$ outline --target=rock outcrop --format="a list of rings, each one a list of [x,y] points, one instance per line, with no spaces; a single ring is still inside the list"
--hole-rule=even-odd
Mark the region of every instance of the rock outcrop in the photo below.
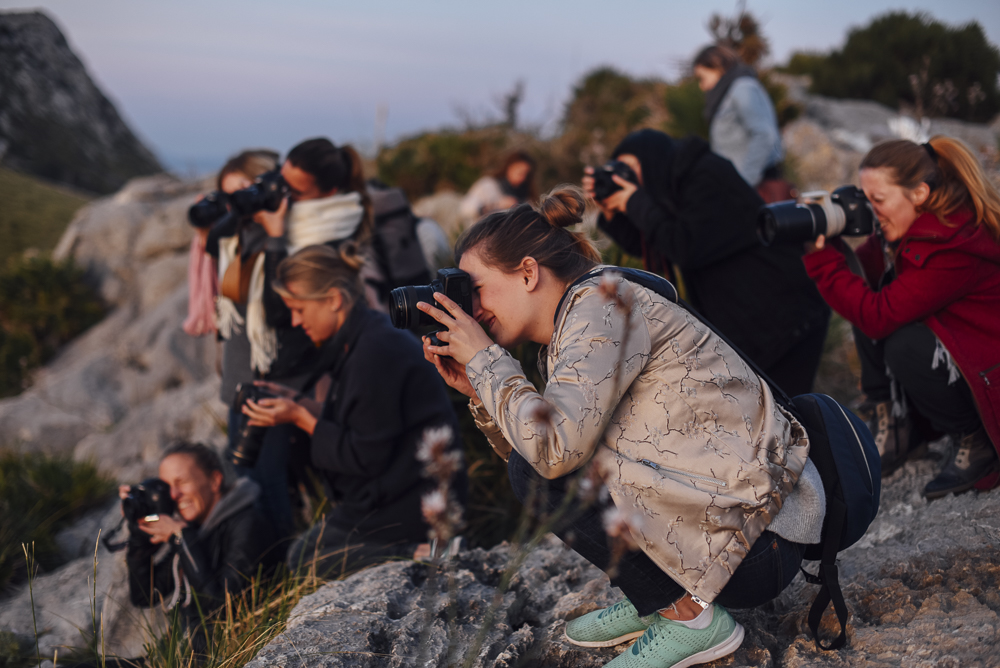
[[[42,12],[26,13],[0,13],[0,157],[7,166],[95,193],[110,193],[123,186],[129,178],[163,171],[156,158],[136,137],[121,118],[114,106],[96,86],[54,22]]]
[[[995,557],[1000,546],[1000,507],[994,494],[954,496],[928,504],[919,492],[936,470],[933,462],[911,462],[885,482],[881,512],[864,539],[841,556],[841,581],[852,614],[848,648],[833,652],[819,652],[808,634],[806,619],[816,589],[799,576],[779,598],[762,608],[732,613],[747,628],[744,643],[734,655],[713,665],[755,668],[825,666],[943,666],[1000,666],[995,650],[1000,644],[1000,568]],[[248,666],[294,668],[349,666],[463,666],[474,647],[473,667],[600,667],[623,649],[584,649],[563,639],[564,621],[621,599],[602,573],[551,536],[526,557],[493,616],[489,615],[497,586],[515,551],[508,545],[466,552],[444,571],[409,562],[389,563],[329,584],[302,600],[293,611],[286,631],[264,648]],[[824,630],[834,630],[832,614],[824,623]]]

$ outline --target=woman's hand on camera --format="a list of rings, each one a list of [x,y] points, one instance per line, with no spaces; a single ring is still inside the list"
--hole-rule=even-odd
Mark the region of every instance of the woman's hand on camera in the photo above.
[[[309,434],[313,433],[318,419],[304,406],[286,397],[278,397],[274,398],[264,398],[257,402],[247,399],[241,411],[249,417],[248,425],[259,427],[271,427],[283,424],[293,424]]]
[[[424,357],[433,364],[447,385],[478,402],[478,397],[465,372],[465,367],[451,358],[442,356],[431,351],[432,347],[429,336],[424,336],[422,340]]]
[[[479,352],[489,347],[493,342],[476,320],[469,315],[456,303],[441,293],[434,293],[434,299],[446,310],[441,310],[425,302],[418,302],[417,308],[427,314],[446,327],[449,331],[439,332],[436,337],[446,344],[442,346],[427,346],[432,353],[452,358],[463,367]]]
[[[254,214],[253,220],[262,226],[269,237],[283,237],[285,230],[285,218],[289,204],[288,198],[285,198],[277,210],[273,212],[262,210]]]
[[[632,195],[638,190],[638,186],[612,173],[612,180],[622,188],[611,194],[601,202],[601,206],[611,210],[613,216],[614,212],[627,213],[627,204]]]
[[[809,241],[805,242],[804,247],[805,254],[809,254],[815,252],[824,248],[826,244],[826,238],[824,235],[820,235],[813,241]]]
[[[150,536],[150,542],[154,544],[164,543],[170,540],[172,536],[187,527],[187,523],[175,519],[167,515],[159,515],[158,520],[151,522],[141,518],[138,523],[139,529]]]

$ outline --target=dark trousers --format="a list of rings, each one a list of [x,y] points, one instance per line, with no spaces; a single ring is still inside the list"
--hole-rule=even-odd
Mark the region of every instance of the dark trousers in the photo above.
[[[829,322],[829,315],[820,323],[813,324],[805,335],[783,356],[763,371],[768,377],[790,397],[811,393],[824,348]]]
[[[256,465],[252,468],[235,466],[237,475],[250,477],[261,487],[256,507],[270,520],[281,537],[291,536],[295,529],[292,502],[289,492],[289,472],[309,456],[310,436],[290,423],[266,429]],[[230,445],[238,437],[239,413],[231,409],[229,425]]]
[[[317,573],[324,577],[336,577],[370,565],[396,558],[412,558],[417,545],[428,540],[428,527],[422,516],[420,490],[415,490],[383,507],[366,512],[361,512],[344,505],[338,505],[321,521],[293,542],[286,557],[290,569],[307,568],[316,560]]]
[[[862,388],[870,401],[880,402],[890,400],[892,378],[896,380],[913,408],[927,419],[933,429],[943,434],[964,435],[977,431],[982,425],[968,384],[953,365],[932,331],[923,323],[911,323],[900,328],[886,338],[876,341],[867,337],[859,329],[854,328],[855,341],[861,364]]]
[[[728,608],[749,608],[758,606],[776,597],[795,578],[806,546],[788,541],[766,530],[758,539],[715,601]],[[642,617],[667,607],[684,596],[686,591],[639,549],[625,554],[618,562],[615,575],[610,578],[612,585],[620,588]],[[557,524],[554,532],[570,547],[598,568],[607,572],[612,565],[612,555],[601,517],[607,507],[596,503],[585,507],[571,499],[564,515],[566,521]],[[508,464],[508,472],[515,495],[526,505],[532,495],[536,505],[529,512],[551,513],[562,506],[572,475],[552,480],[543,479],[517,452],[512,452]]]

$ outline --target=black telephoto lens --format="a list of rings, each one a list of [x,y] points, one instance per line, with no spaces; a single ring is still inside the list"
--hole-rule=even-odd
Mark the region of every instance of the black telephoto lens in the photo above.
[[[825,213],[820,205],[800,203],[793,200],[770,204],[761,208],[758,214],[758,236],[763,246],[770,246],[775,243],[804,242],[815,239],[819,235],[825,233],[827,223]]]

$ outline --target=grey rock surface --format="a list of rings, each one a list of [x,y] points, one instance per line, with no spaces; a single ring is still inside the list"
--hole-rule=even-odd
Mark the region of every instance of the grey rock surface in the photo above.
[[[746,629],[746,640],[736,653],[711,665],[732,667],[879,666],[998,666],[1000,641],[1000,563],[1000,509],[997,492],[950,497],[929,503],[920,496],[921,487],[935,474],[937,465],[929,461],[910,462],[884,482],[881,510],[865,538],[841,555],[841,582],[853,617],[849,625],[850,647],[836,652],[819,652],[807,631],[806,615],[817,590],[799,575],[779,598],[758,609],[732,611]],[[286,630],[260,652],[250,667],[311,668],[341,666],[461,666],[479,630],[488,629],[473,666],[603,666],[624,648],[583,649],[563,640],[564,621],[619,600],[620,592],[611,587],[607,577],[551,536],[526,558],[491,621],[486,615],[513,550],[507,545],[465,552],[447,571],[409,562],[389,563],[324,586],[294,608]],[[833,633],[836,623],[831,614],[824,620],[823,631]]]
[[[55,181],[97,193],[109,193],[119,188],[131,177],[162,171],[158,161],[125,124],[112,103],[97,87],[55,23],[44,12],[0,13],[0,134],[0,142],[7,147],[1,159],[9,166]]]

